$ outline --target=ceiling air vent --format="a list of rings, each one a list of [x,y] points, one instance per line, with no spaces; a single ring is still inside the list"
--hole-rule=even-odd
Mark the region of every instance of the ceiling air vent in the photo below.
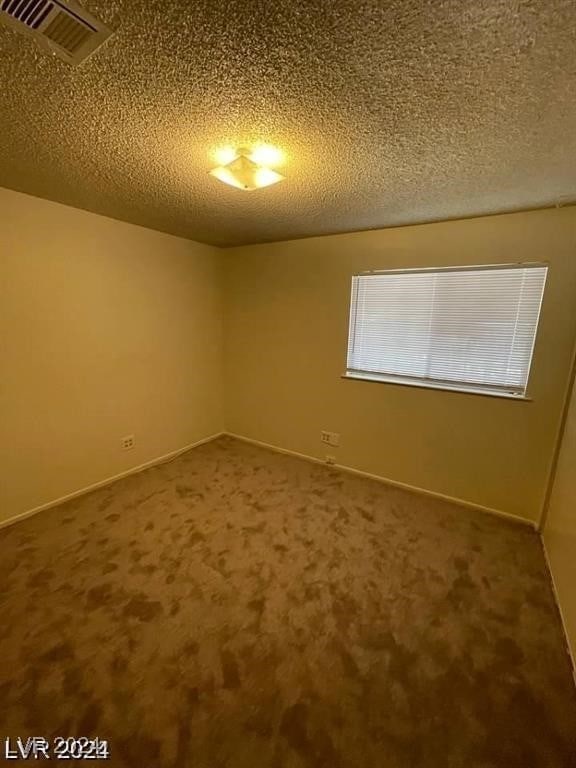
[[[0,22],[17,30],[33,36],[42,47],[54,53],[70,64],[77,64],[85,59],[111,35],[111,30],[74,2],[65,3],[60,0],[0,0]]]

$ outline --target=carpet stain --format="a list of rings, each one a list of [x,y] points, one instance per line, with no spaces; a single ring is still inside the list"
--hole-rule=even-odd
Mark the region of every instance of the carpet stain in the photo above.
[[[132,597],[124,608],[123,612],[125,616],[137,618],[142,621],[149,622],[158,617],[162,612],[162,607],[159,601],[150,600],[144,597]]]
[[[576,696],[564,639],[540,542],[534,531],[503,520],[223,437],[155,467],[0,530],[2,649],[0,656],[0,731],[2,735],[88,736],[108,739],[112,768],[565,768],[576,768]]]
[[[223,687],[229,690],[239,688],[241,684],[237,662],[234,655],[230,651],[224,650],[221,653],[222,674],[223,680]]]

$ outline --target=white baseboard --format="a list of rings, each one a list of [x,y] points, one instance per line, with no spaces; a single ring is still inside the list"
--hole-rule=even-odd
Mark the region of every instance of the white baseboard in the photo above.
[[[344,465],[338,464],[327,465],[322,459],[277,446],[242,435],[226,431],[225,434],[236,439],[281,453],[294,456],[302,459],[334,468],[363,477],[378,481],[397,488],[433,498],[445,501],[510,520],[537,530],[536,522],[496,509],[484,506],[480,504],[408,484]]]
[[[194,448],[224,435],[277,452],[293,456],[312,462],[326,466],[325,462],[321,459],[231,432],[223,431],[207,437],[169,453],[70,493],[18,514],[0,522],[0,528],[4,527],[77,497],[113,483],[118,480],[149,468],[169,461]],[[536,523],[518,516],[462,499],[408,484],[341,464],[329,465],[345,472],[368,478],[395,487],[429,497],[438,499],[514,521],[523,525],[536,529]]]
[[[560,616],[565,638],[567,648],[567,652],[572,666],[572,671],[575,684],[576,686],[576,648],[572,648],[570,641],[570,637],[568,633],[567,624],[563,611],[551,563],[546,547],[544,536],[541,536],[542,546],[552,586],[554,597]]]
[[[8,526],[26,518],[80,496],[111,484],[123,478],[140,472],[157,465],[165,463],[194,448],[214,440],[226,433],[219,432],[176,450],[156,458],[137,466],[87,486],[18,514],[0,522],[0,528]]]

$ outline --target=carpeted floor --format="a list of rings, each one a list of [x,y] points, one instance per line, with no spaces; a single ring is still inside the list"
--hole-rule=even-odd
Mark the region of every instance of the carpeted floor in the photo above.
[[[576,692],[539,539],[527,528],[223,437],[157,467],[0,531],[0,736],[98,736],[109,741],[112,765],[139,768],[558,768],[576,767]]]

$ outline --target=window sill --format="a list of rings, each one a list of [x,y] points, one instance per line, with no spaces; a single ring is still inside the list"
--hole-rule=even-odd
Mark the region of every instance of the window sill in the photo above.
[[[532,398],[522,395],[518,395],[511,393],[493,391],[477,388],[469,387],[445,384],[439,384],[414,380],[402,380],[391,377],[365,374],[345,373],[340,377],[343,379],[395,385],[438,390],[500,398],[516,401],[532,402]]]

